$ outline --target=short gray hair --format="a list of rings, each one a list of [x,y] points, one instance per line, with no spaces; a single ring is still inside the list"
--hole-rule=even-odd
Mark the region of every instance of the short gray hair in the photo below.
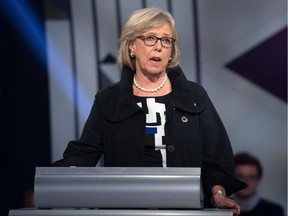
[[[120,39],[120,46],[117,59],[117,63],[121,70],[125,66],[126,66],[133,70],[135,69],[135,65],[134,60],[130,57],[129,52],[129,46],[132,42],[136,40],[137,36],[142,35],[146,31],[153,28],[161,28],[164,24],[169,23],[171,27],[172,31],[172,37],[176,40],[172,47],[171,56],[171,60],[168,65],[168,68],[172,68],[178,66],[180,62],[180,47],[179,36],[176,27],[175,20],[169,12],[165,11],[155,8],[145,8],[136,11],[131,15],[122,30],[122,33]]]

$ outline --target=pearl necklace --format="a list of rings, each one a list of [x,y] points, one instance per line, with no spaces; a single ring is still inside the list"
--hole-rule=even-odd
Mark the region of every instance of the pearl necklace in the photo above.
[[[135,77],[135,75],[133,81],[133,82],[136,87],[142,91],[150,93],[152,93],[156,92],[160,89],[166,84],[167,78],[167,73],[165,73],[165,76],[161,84],[157,87],[152,89],[148,89],[144,88],[137,83]]]

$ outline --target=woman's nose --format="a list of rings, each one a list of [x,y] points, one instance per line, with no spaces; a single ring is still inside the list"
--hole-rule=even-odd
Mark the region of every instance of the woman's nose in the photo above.
[[[161,40],[157,40],[156,44],[155,45],[155,50],[159,50],[159,52],[162,48]]]

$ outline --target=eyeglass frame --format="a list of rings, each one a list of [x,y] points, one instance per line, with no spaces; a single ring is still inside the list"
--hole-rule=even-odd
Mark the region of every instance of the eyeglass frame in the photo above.
[[[153,35],[149,35],[143,36],[145,35],[139,35],[141,36],[137,36],[137,38],[143,40],[144,44],[148,46],[154,46],[158,41],[159,39],[161,44],[161,45],[166,48],[170,48],[174,45],[173,44],[176,40],[174,38],[168,37],[164,37],[160,38]],[[156,38],[155,43],[150,45],[151,44],[147,44],[145,39],[147,38],[148,37]],[[163,41],[161,40],[166,39],[172,40],[171,41],[171,46],[169,46],[163,45]]]

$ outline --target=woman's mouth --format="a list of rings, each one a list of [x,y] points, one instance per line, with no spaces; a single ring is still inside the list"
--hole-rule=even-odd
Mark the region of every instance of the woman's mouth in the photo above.
[[[161,60],[161,58],[159,57],[154,57],[150,58],[150,60],[156,62],[160,62]]]

